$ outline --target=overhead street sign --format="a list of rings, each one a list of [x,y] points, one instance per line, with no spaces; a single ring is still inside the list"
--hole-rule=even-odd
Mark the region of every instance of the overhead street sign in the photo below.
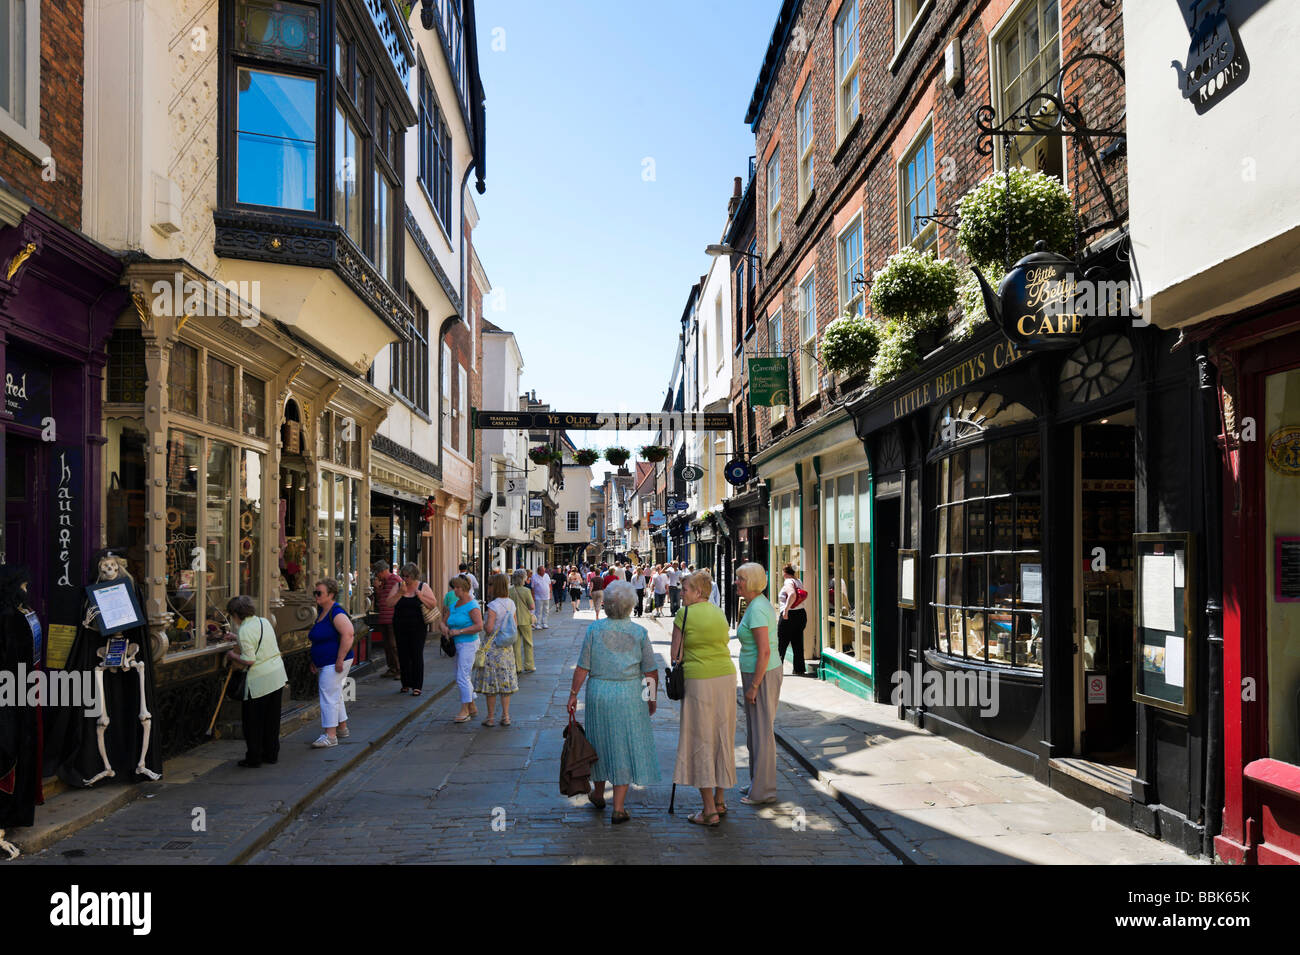
[[[639,413],[617,412],[582,413],[495,411],[475,410],[473,427],[477,429],[536,430],[561,429],[591,431],[734,431],[734,416],[730,413],[654,412]]]

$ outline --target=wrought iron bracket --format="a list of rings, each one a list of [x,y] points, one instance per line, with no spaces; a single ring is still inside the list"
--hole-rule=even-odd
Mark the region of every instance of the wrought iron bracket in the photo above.
[[[1126,139],[1124,109],[1110,124],[1095,126],[1091,125],[1077,97],[1067,99],[1064,94],[1066,78],[1088,64],[1115,71],[1122,84],[1126,78],[1123,66],[1114,58],[1100,52],[1086,51],[1072,56],[1057,72],[1026,98],[1022,104],[999,122],[996,108],[989,104],[978,107],[974,115],[979,134],[975,148],[980,155],[993,155],[996,140],[1000,139],[1005,143],[1012,139],[1027,136],[1039,136],[1070,140],[1080,148],[1109,212],[1108,220],[1084,230],[1082,238],[1121,226],[1123,221],[1118,212],[1113,193],[1106,180],[1095,141],[1111,141],[1106,148],[1110,149]]]

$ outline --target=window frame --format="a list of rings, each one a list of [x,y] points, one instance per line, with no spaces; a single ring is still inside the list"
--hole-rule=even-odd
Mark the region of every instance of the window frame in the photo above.
[[[853,277],[854,273],[845,261],[845,252],[844,241],[853,229],[857,229],[858,256],[856,260],[859,270],[865,267],[865,253],[862,249],[864,238],[862,233],[864,217],[860,210],[845,228],[836,237],[836,271],[838,302],[837,318],[843,316],[850,305],[857,304],[856,314],[865,315],[865,291],[859,284],[854,292]]]
[[[914,199],[927,191],[932,193],[933,201],[929,205],[928,215],[932,216],[937,213],[937,165],[935,157],[934,126],[932,117],[928,117],[899,161],[897,169],[899,225],[899,248],[910,246],[920,251],[932,250],[939,255],[938,224],[932,219],[919,228],[909,213]],[[919,190],[912,191],[910,175],[915,163],[928,143],[929,148],[930,170],[928,178]]]
[[[1012,5],[989,33],[987,38],[990,69],[990,89],[997,119],[1003,122],[1011,111],[1023,103],[1023,96],[1019,103],[1009,103],[1006,99],[1007,86],[1005,65],[1002,52],[1003,43],[1014,30],[1018,34],[1031,8],[1039,18],[1046,3],[1056,6],[1056,59],[1058,71],[1064,60],[1060,0],[1021,0]],[[1047,142],[1056,150],[1061,169],[1061,181],[1069,188],[1068,165],[1064,160],[1064,142],[1052,137],[1027,135],[1011,138],[1013,154],[1009,161],[1014,165],[1029,165],[1026,159],[1033,159],[1037,169],[1037,161],[1034,157],[1034,149],[1041,142]],[[1005,167],[1003,149],[994,149],[994,169],[1001,170]],[[1036,58],[1048,47],[1040,45]],[[1017,81],[1025,73],[1023,68],[1017,74]],[[1027,141],[1022,149],[1021,140]]]
[[[452,194],[451,171],[453,148],[449,125],[436,93],[430,72],[421,54],[418,71],[418,170],[417,179],[433,213],[433,217],[450,242],[452,234]]]
[[[414,316],[408,326],[409,335],[406,341],[396,341],[390,344],[390,360],[389,391],[411,409],[427,419],[429,414],[429,313],[412,289],[407,290],[407,304]]]
[[[799,322],[800,390],[799,401],[804,404],[821,392],[816,357],[818,338],[816,302],[816,270],[814,265],[806,274],[797,289],[798,301]],[[808,335],[811,318],[811,335]],[[810,382],[817,387],[809,387]]]
[[[768,336],[768,354],[772,357],[782,357],[784,346],[783,306],[779,306],[775,311],[767,316],[766,321]],[[785,419],[786,405],[772,405],[767,407],[769,427]]]
[[[797,177],[798,181],[798,206],[801,210],[814,190],[815,134],[815,101],[812,95],[813,84],[810,78],[798,100],[795,113],[796,123],[796,151],[798,155]]]
[[[918,26],[929,9],[933,0],[894,0],[895,46],[895,56],[901,54],[909,45]],[[909,6],[912,12],[904,24],[905,13]]]
[[[781,152],[779,144],[774,150],[765,167],[766,196],[767,201],[766,220],[767,225],[766,238],[766,255],[770,258],[781,246]],[[775,174],[775,186],[773,180]]]
[[[833,49],[835,74],[836,130],[837,145],[842,143],[861,115],[861,48],[858,15],[858,0],[848,0],[837,14],[833,26]],[[843,51],[847,36],[853,37],[853,60],[846,65],[843,61]],[[855,83],[855,91],[852,100],[856,105],[855,111],[850,116],[847,109],[849,101],[846,97],[846,87],[851,83]],[[851,31],[845,29],[845,19],[852,17]]]
[[[51,148],[40,139],[41,92],[40,88],[41,70],[41,0],[28,0],[25,7],[26,27],[21,43],[23,54],[22,76],[24,84],[23,110],[24,117],[22,122],[11,113],[7,104],[0,105],[0,133],[41,163],[51,156]],[[10,79],[11,83],[20,75],[11,62]],[[10,6],[10,23],[15,0],[0,0]],[[11,40],[11,51],[18,45]]]

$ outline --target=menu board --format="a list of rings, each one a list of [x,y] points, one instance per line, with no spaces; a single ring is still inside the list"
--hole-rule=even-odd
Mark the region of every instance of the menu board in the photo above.
[[[1300,536],[1276,536],[1275,541],[1275,561],[1274,566],[1275,602],[1300,602]]]
[[[915,609],[916,605],[917,574],[919,552],[914,549],[898,549],[898,563],[899,583],[898,606],[903,609]]]
[[[1195,633],[1192,629],[1195,570],[1192,536],[1188,533],[1134,534],[1136,563],[1135,600],[1134,700],[1185,714],[1192,712],[1194,700]]]

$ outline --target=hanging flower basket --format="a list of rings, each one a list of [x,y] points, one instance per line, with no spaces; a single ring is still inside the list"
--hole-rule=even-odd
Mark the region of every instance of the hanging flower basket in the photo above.
[[[960,246],[972,263],[986,272],[1002,269],[1032,252],[1036,241],[1042,240],[1050,251],[1066,255],[1074,247],[1075,219],[1068,190],[1057,178],[1016,166],[1009,170],[992,174],[968,192],[958,203],[959,218],[958,239]],[[1008,250],[1008,205],[1010,205]]]
[[[916,343],[916,329],[905,322],[891,321],[885,325],[877,352],[871,370],[869,382],[873,386],[878,386],[898,378],[919,365],[920,356]]]
[[[627,448],[615,446],[607,448],[604,453],[605,460],[617,467],[623,467],[630,457],[631,453]]]
[[[863,315],[850,312],[830,323],[823,335],[821,344],[822,360],[831,371],[843,374],[850,374],[870,368],[878,350],[883,332],[882,323]]]
[[[576,463],[582,466],[590,466],[596,463],[600,457],[600,453],[593,449],[580,449],[574,452],[574,456]]]
[[[547,465],[554,461],[562,461],[562,455],[554,446],[541,445],[532,447],[528,451],[529,458],[537,465]]]
[[[873,313],[886,319],[906,320],[919,329],[936,329],[945,325],[948,311],[956,304],[959,273],[956,265],[950,259],[937,259],[932,252],[921,253],[909,246],[890,256],[883,267],[872,276],[870,299]]]
[[[670,455],[670,448],[664,446],[652,445],[641,446],[639,453],[641,457],[648,462],[655,463],[665,460]]]

